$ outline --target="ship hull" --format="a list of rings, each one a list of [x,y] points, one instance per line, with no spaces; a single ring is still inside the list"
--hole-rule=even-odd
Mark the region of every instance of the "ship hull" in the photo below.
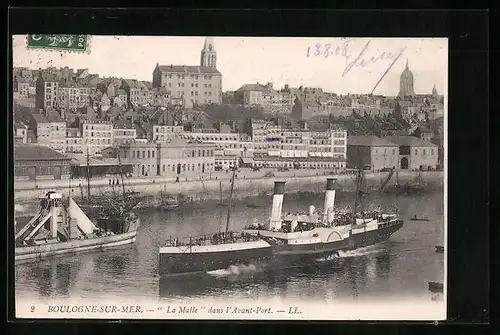
[[[293,245],[273,245],[273,250],[274,260],[277,266],[293,267],[300,266],[312,266],[317,262],[323,262],[330,256],[335,255],[337,251],[351,250],[377,244],[386,241],[397,231],[403,226],[403,220],[398,220],[391,224],[371,231],[354,234],[350,234],[350,236],[344,239],[332,242],[324,242],[311,244]]]
[[[131,244],[135,242],[137,231],[128,232],[116,235],[80,240],[72,240],[65,242],[49,243],[32,246],[20,247],[15,247],[15,261],[17,262],[32,261],[59,255],[84,252],[88,251],[99,250]]]
[[[254,241],[250,242],[233,243],[217,245],[202,246],[160,247],[159,264],[159,271],[161,277],[184,274],[189,274],[212,271],[222,269],[226,269],[232,265],[249,265],[272,258],[272,248],[266,241]]]

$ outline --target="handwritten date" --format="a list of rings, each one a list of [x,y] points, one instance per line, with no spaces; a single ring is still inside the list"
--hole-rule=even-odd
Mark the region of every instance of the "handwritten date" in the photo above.
[[[371,40],[367,41],[359,53],[353,55],[349,48],[353,40],[345,40],[345,41],[335,46],[328,43],[325,44],[317,43],[313,46],[309,46],[306,51],[306,57],[322,57],[327,58],[331,56],[340,56],[344,58],[346,64],[341,77],[345,77],[354,67],[363,68],[376,63],[384,61],[389,61],[388,66],[376,84],[372,91],[373,92],[377,87],[396,62],[402,55],[406,49],[406,45],[394,52],[370,50]]]

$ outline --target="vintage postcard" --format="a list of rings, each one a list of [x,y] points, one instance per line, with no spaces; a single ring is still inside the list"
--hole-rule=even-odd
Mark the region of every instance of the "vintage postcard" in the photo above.
[[[29,34],[13,36],[13,106],[15,233],[15,307],[17,318],[299,320],[445,320],[447,289],[446,236],[448,39],[438,38],[320,38],[192,36],[109,36]]]

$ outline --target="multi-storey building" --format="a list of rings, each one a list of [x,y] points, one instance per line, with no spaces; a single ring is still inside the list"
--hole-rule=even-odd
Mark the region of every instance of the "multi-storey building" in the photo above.
[[[282,136],[282,128],[269,121],[263,120],[254,119],[250,118],[246,122],[244,126],[244,133],[248,134],[252,138],[254,154],[268,154],[268,150],[280,150],[283,137]]]
[[[128,102],[130,106],[138,106],[142,105],[151,104],[151,100],[152,96],[151,95],[150,88],[144,82],[131,79],[123,79],[121,88],[125,90],[127,93]]]
[[[86,147],[83,141],[81,130],[78,128],[66,128],[66,148],[65,150],[66,154],[74,156],[81,156],[86,154]]]
[[[123,162],[128,163],[133,165],[133,174],[139,176],[160,176],[181,177],[197,175],[208,174],[214,171],[215,165],[214,153],[215,147],[211,144],[186,141],[181,139],[177,139],[169,143],[164,142],[150,143],[135,143],[121,146],[120,151]]]
[[[50,123],[47,119],[43,114],[33,113],[31,116],[30,127],[34,132],[36,139],[37,143],[48,146],[50,143]]]
[[[100,121],[86,121],[81,124],[81,130],[84,144],[88,150],[89,155],[95,155],[103,149],[113,145],[113,126],[110,122]]]
[[[128,103],[127,92],[123,89],[117,89],[117,93],[116,96],[113,97],[112,102],[113,105],[119,107],[126,107]]]
[[[84,106],[89,103],[89,97],[91,93],[91,89],[78,84],[74,82],[59,82],[57,101],[58,101],[58,106],[66,109],[75,110]]]
[[[137,136],[136,130],[134,126],[131,121],[125,120],[119,120],[114,123],[113,128],[113,142],[115,146],[123,144],[127,144],[134,143]]]
[[[17,81],[17,88],[19,95],[23,97],[27,97],[31,95],[32,92],[30,88],[33,84],[32,83],[32,78],[31,80],[29,79],[19,78]]]
[[[222,74],[217,70],[216,65],[217,56],[212,38],[206,38],[204,47],[201,53],[201,57],[200,66],[172,65],[161,65],[157,64],[153,72],[153,78],[152,82],[153,88],[157,88],[161,87],[165,88],[170,96],[178,98],[184,97],[185,103],[194,104],[199,104],[220,103],[222,94]]]
[[[183,126],[177,125],[154,125],[153,128],[153,139],[154,141],[165,142],[169,142],[176,139],[181,138],[183,134]]]
[[[244,85],[234,92],[234,96],[235,102],[244,105],[263,105],[264,99],[265,87],[258,83],[256,84],[248,84]]]
[[[20,143],[24,144],[28,143],[28,126],[22,123],[18,122],[16,122],[13,127],[14,133],[14,142],[18,144]]]
[[[56,75],[51,73],[43,73],[40,71],[36,84],[36,91],[35,104],[37,109],[42,109],[51,108],[57,105],[57,96],[59,83]]]
[[[61,153],[65,152],[66,136],[66,121],[62,119],[58,113],[54,110],[50,110],[46,112],[47,119],[50,123],[50,130],[49,135],[50,133],[49,147],[56,151]]]
[[[239,158],[243,156],[243,151],[245,151],[252,146],[245,142],[241,142],[241,136],[239,133],[221,132],[222,133],[214,132],[184,132],[182,136],[185,140],[196,141],[203,143],[209,143],[214,145],[215,151],[214,149],[215,164],[220,168],[226,170],[238,164]]]

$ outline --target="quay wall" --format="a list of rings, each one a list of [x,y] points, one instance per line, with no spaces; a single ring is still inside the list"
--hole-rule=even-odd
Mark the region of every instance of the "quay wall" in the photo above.
[[[234,185],[233,198],[239,200],[251,197],[272,196],[274,181],[286,181],[285,190],[286,194],[309,193],[320,193],[324,192],[327,177],[336,178],[336,187],[338,191],[350,192],[356,189],[356,176],[352,174],[333,174],[327,171],[312,172],[308,175],[298,175],[291,172],[276,173],[273,177],[256,176],[250,177],[239,173]],[[154,179],[132,178],[126,181],[126,189],[132,189],[140,193],[143,198],[142,206],[154,206],[161,191],[167,195],[176,195],[189,202],[218,201],[227,199],[230,191],[230,175],[225,174],[207,179],[195,179],[187,180],[180,179],[178,183],[172,178],[158,178]],[[73,197],[79,198],[82,193],[86,196],[87,182],[73,181],[71,185],[65,180],[58,185],[54,181],[38,188],[28,187],[15,187],[14,194],[15,203],[26,206],[37,205],[38,197],[52,190],[67,195],[71,193]],[[420,174],[427,184],[426,189],[438,189],[443,187],[444,181],[444,175],[442,171],[420,172]],[[366,184],[368,189],[378,189],[380,185],[388,176],[387,172],[365,173]],[[113,186],[108,185],[108,180],[91,180],[91,194],[112,194]],[[404,183],[413,179],[417,176],[418,172],[399,172],[399,182]],[[389,182],[386,188],[394,187],[397,178],[393,177]],[[113,187],[121,189],[121,185]]]

